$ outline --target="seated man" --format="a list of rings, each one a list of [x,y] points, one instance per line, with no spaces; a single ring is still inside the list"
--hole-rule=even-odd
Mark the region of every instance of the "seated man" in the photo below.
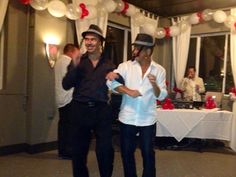
[[[205,92],[205,88],[204,86],[203,79],[195,75],[195,68],[191,66],[190,68],[189,66],[187,73],[187,77],[184,78],[181,83],[180,88],[183,92],[183,97],[185,101],[203,101],[201,100],[201,96],[200,94]]]

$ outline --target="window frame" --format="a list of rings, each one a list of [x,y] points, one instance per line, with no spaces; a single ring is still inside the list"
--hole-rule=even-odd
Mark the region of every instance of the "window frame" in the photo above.
[[[224,75],[222,83],[222,87],[221,92],[225,94],[226,81],[226,77],[227,61],[227,54],[229,46],[228,45],[228,41],[230,36],[230,32],[216,32],[218,33],[213,33],[199,34],[195,34],[190,36],[190,38],[194,38],[198,39],[195,41],[197,42],[196,46],[195,63],[196,70],[196,74],[199,75],[199,71],[200,57],[201,39],[204,37],[219,36],[225,36],[224,51],[224,62],[223,71]]]
[[[114,28],[121,29],[119,30],[124,30],[124,41],[123,56],[123,62],[128,60],[127,56],[128,50],[128,32],[131,32],[131,29],[128,27],[116,24],[112,22],[108,22],[108,26],[110,26]]]

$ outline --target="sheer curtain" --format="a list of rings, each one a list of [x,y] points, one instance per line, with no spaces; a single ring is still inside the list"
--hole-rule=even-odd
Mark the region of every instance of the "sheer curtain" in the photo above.
[[[3,59],[4,39],[3,24],[5,16],[7,9],[8,4],[8,0],[6,0],[2,1],[4,0],[0,1],[0,90],[2,89],[3,85]]]
[[[185,31],[180,33],[178,36],[174,37],[173,38],[172,48],[173,58],[174,74],[177,87],[179,88],[182,79],[183,79],[185,72],[188,56],[189,44],[190,40],[191,28],[191,24]],[[183,17],[182,17],[178,20],[186,20],[187,18],[187,16]],[[173,25],[176,23],[173,19],[172,21]]]
[[[233,72],[234,85],[236,85],[236,34],[231,28],[230,41],[230,48],[231,58],[232,74]],[[236,101],[234,101],[232,111],[234,115],[235,119],[236,117]],[[236,15],[236,8],[232,8],[234,9],[231,9],[231,15]],[[232,140],[231,144],[234,144],[230,147],[236,147],[236,139],[235,139],[233,140]],[[236,126],[233,125],[232,128],[234,129],[232,130],[234,135],[236,135],[236,131],[235,128]],[[236,121],[233,122],[236,123]]]
[[[105,13],[104,12],[102,16],[98,15],[97,14],[97,18],[89,20],[83,20],[79,19],[75,21],[76,28],[76,32],[79,45],[80,44],[82,40],[82,35],[81,37],[82,32],[86,31],[92,23],[93,24],[97,25],[102,29],[104,38],[106,35],[108,19],[108,12]],[[81,47],[80,45],[82,52],[85,52],[85,48],[83,44]],[[73,2],[74,4],[76,0],[73,0]],[[97,9],[98,11],[100,10],[98,9]]]

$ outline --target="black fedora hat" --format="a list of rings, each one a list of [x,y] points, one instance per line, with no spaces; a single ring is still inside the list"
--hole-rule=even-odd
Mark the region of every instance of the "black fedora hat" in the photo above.
[[[150,35],[144,33],[141,33],[137,34],[136,38],[133,44],[131,45],[145,46],[149,47],[153,47],[155,44],[154,38]]]
[[[98,35],[102,40],[106,40],[105,39],[102,34],[102,31],[100,27],[94,24],[92,24],[90,25],[88,30],[83,32],[82,35],[83,38],[85,38],[86,34],[91,33]]]

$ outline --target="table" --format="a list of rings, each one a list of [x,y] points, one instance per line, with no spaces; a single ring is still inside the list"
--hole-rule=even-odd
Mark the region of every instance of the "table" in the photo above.
[[[236,152],[236,120],[232,112],[226,111],[219,111],[216,109],[207,110],[181,109],[168,110],[158,109],[157,123],[157,127],[156,136],[174,137],[177,141],[181,141],[184,137],[195,138],[208,139],[212,139],[225,140],[230,142],[229,145]]]

